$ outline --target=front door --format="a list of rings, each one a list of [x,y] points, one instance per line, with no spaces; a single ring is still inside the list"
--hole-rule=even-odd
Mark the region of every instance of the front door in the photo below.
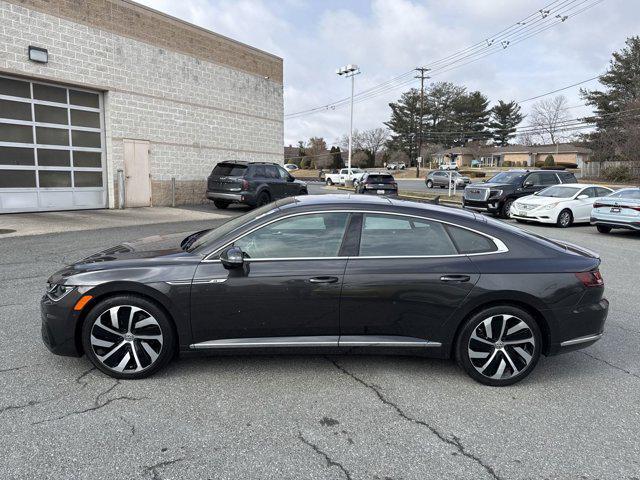
[[[466,255],[460,255],[444,225],[438,222],[414,217],[366,213],[364,219],[361,234],[359,255],[349,259],[345,273],[340,311],[341,323],[340,346],[420,346],[420,342],[431,341],[438,336],[439,329],[462,303],[480,277],[478,271]]]
[[[151,205],[151,186],[149,156],[149,142],[147,141],[124,139],[124,163],[125,185],[125,207],[143,207]]]
[[[272,222],[235,240],[233,245],[242,249],[246,258],[243,268],[226,270],[218,260],[202,262],[196,270],[192,288],[192,326],[195,348],[221,348],[241,346],[337,346],[339,330],[339,310],[340,294],[346,261],[340,254],[349,214],[334,212],[296,215]]]

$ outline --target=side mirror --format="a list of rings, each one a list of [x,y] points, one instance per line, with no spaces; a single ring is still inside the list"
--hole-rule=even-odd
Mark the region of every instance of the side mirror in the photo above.
[[[578,196],[577,199],[582,200],[584,200],[589,198],[589,196],[585,194],[582,194]]]
[[[533,187],[534,185],[533,181],[526,181],[523,186],[528,188],[529,187]]]
[[[220,259],[223,266],[227,269],[234,269],[242,267],[244,264],[244,254],[242,250],[238,247],[233,246],[226,250],[220,255]]]

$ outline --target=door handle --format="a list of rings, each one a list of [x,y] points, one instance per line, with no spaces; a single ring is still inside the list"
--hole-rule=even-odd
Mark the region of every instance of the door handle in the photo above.
[[[335,283],[339,280],[338,279],[337,277],[325,276],[322,276],[318,277],[314,277],[309,279],[310,284],[311,283]]]
[[[469,275],[446,275],[441,277],[440,276],[440,280],[444,282],[456,283],[460,283],[467,282],[471,279]]]

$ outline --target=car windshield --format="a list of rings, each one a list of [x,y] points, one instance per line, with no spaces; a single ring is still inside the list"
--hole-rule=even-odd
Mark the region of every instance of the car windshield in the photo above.
[[[377,175],[368,175],[367,180],[368,182],[372,182],[376,183],[381,182],[379,183],[386,182],[392,182],[394,178],[390,175],[379,175],[375,174]]]
[[[243,165],[231,163],[218,163],[214,168],[212,172],[212,176],[243,176],[246,170],[246,165]]]
[[[214,242],[244,225],[266,215],[274,213],[277,211],[277,207],[273,204],[267,204],[244,215],[235,218],[225,223],[218,227],[208,231],[189,244],[185,245],[188,252],[192,252],[206,245]]]
[[[489,183],[502,183],[511,184],[516,183],[523,178],[525,174],[522,172],[501,172],[496,175],[489,180]]]
[[[620,190],[608,195],[608,197],[619,198],[640,199],[640,189],[626,189],[624,190]]]
[[[564,198],[569,198],[573,196],[580,191],[580,187],[557,186],[553,186],[540,191],[537,195],[541,197]]]

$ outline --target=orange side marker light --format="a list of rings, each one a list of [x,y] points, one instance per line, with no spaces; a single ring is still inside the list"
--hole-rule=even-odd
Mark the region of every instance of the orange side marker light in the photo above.
[[[78,301],[75,305],[74,308],[75,311],[81,311],[84,307],[93,297],[94,296],[88,295],[83,295]]]

